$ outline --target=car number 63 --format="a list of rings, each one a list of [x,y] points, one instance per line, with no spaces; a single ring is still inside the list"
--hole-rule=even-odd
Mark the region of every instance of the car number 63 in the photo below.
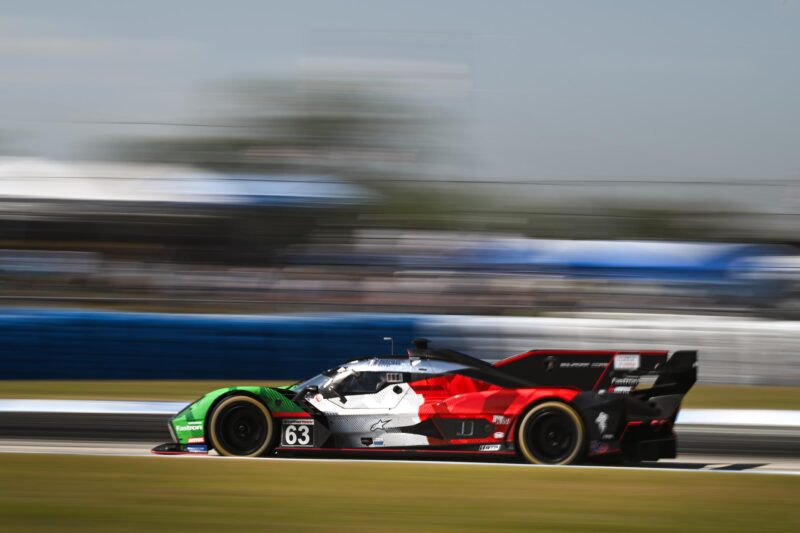
[[[282,424],[281,445],[288,447],[309,447],[314,445],[314,419],[285,419]]]

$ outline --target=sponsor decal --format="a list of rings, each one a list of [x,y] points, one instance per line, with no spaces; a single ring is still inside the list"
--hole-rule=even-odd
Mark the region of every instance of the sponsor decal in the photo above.
[[[397,361],[392,359],[371,359],[367,366],[374,367],[387,367],[402,368],[403,363]]]
[[[611,387],[608,391],[615,393],[629,393],[632,389],[632,387],[628,386],[619,386],[615,387]]]
[[[615,386],[635,386],[639,384],[640,378],[637,376],[629,376],[625,377],[612,377],[611,384]]]
[[[630,371],[639,369],[640,365],[640,354],[617,354],[614,358],[614,370],[626,370]]]
[[[578,369],[585,368],[603,368],[607,366],[607,363],[603,362],[561,362],[559,366],[562,368]]]
[[[387,420],[379,419],[380,420],[371,425],[370,430],[371,431],[377,431],[386,430],[385,426],[389,421],[390,423],[391,419],[385,419]]]
[[[191,453],[208,453],[208,447],[205,445],[188,445],[184,448],[186,452]]]
[[[290,447],[313,447],[314,443],[314,428],[315,421],[312,419],[283,419],[282,423],[281,442],[281,446]]]
[[[204,437],[190,437],[187,442],[190,444],[204,444],[205,442]]]
[[[510,423],[510,419],[511,418],[500,415],[493,415],[492,422],[493,424],[498,425],[507,425]]]
[[[608,418],[608,414],[602,411],[601,411],[595,420],[601,434],[605,432],[607,426]]]
[[[488,444],[486,445],[480,445],[479,450],[480,451],[488,451],[486,452],[500,451],[502,445],[498,444]]]
[[[202,431],[203,427],[203,421],[190,421],[185,424],[187,425],[177,426],[176,430],[180,431]]]
[[[496,432],[493,434],[493,438],[498,439],[503,439],[505,435],[503,432]]]
[[[382,438],[376,438],[372,440],[371,446],[376,447],[384,446],[384,439]]]
[[[387,372],[386,375],[386,382],[389,383],[400,383],[403,381],[402,377],[402,373],[396,372]]]

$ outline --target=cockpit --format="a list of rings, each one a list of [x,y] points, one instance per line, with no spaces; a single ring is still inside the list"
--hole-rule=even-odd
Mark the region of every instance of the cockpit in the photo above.
[[[438,374],[456,370],[463,366],[441,361],[433,361],[403,358],[379,358],[375,358],[356,360],[326,371],[303,382],[294,385],[291,389],[298,392],[306,388],[316,388],[319,394],[326,398],[365,394],[374,394],[388,386],[427,378],[434,374]]]

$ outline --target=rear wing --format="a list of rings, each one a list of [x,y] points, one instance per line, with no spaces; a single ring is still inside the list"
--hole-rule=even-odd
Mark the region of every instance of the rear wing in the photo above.
[[[697,381],[697,351],[676,351],[671,354],[663,364],[652,370],[651,374],[656,376],[655,382],[648,388],[635,389],[630,394],[645,398],[669,395],[685,395]]]
[[[496,363],[495,367],[507,374],[540,386],[569,387],[585,391],[605,392],[621,394],[631,394],[646,398],[656,396],[676,394],[683,395],[692,387],[696,380],[697,351],[678,351],[674,352],[646,350],[640,351],[593,350],[532,350]]]

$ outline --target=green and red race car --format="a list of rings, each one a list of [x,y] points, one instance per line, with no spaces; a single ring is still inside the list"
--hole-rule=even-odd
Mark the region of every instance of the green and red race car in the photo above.
[[[423,455],[516,457],[539,464],[568,464],[589,459],[606,458],[636,461],[676,457],[676,440],[673,427],[683,397],[696,380],[696,355],[695,351],[613,350],[532,350],[492,364],[453,350],[429,348],[427,339],[417,339],[406,357],[384,356],[356,359],[288,387],[238,386],[214,390],[185,408],[168,422],[173,441],[152,449],[156,454],[207,453],[212,450],[227,456],[250,456],[320,454],[406,456]]]

